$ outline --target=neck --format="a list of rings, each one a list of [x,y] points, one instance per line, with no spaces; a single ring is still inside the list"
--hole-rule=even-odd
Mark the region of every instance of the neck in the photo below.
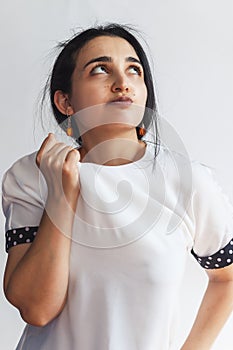
[[[121,133],[112,135],[106,132],[103,134],[95,132],[92,136],[90,131],[87,135],[82,135],[83,144],[81,148],[79,149],[81,157],[81,162],[91,162],[99,164],[108,165],[120,165],[130,163],[139,159],[144,155],[146,143],[137,139],[136,129],[135,129],[123,134]]]

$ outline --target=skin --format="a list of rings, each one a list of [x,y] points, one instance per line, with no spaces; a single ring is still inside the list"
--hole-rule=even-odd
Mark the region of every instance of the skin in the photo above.
[[[232,264],[226,267],[214,270],[206,270],[209,280],[207,288],[191,331],[181,349],[182,350],[210,350],[219,333],[233,310],[233,266]]]
[[[48,197],[37,235],[33,243],[20,245],[10,248],[4,278],[4,289],[7,299],[18,308],[24,320],[29,323],[38,326],[45,325],[57,316],[62,310],[66,302],[68,285],[70,245],[73,221],[80,189],[79,184],[79,173],[76,165],[78,161],[94,161],[100,163],[107,159],[105,165],[119,165],[140,158],[145,151],[145,145],[138,141],[135,128],[132,124],[120,123],[114,123],[102,124],[86,131],[82,136],[83,140],[83,147],[78,151],[57,141],[52,133],[44,141],[37,155],[37,163],[44,175],[48,186]],[[90,41],[80,52],[72,79],[72,91],[70,95],[57,91],[54,98],[57,108],[64,114],[73,114],[94,106],[101,106],[103,112],[109,102],[116,97],[123,96],[128,96],[132,98],[134,105],[145,106],[147,94],[143,73],[136,74],[136,68],[132,68],[132,62],[127,62],[126,57],[138,58],[133,48],[122,38],[99,37]],[[193,326],[181,350],[209,350],[233,309],[233,265],[217,270],[207,270],[209,281],[208,286]],[[94,69],[95,63],[87,64],[92,59],[101,56],[111,57],[111,62],[99,62],[102,66]],[[114,106],[115,110],[120,114],[128,116],[133,106]],[[128,153],[124,153],[125,145],[123,141],[127,142]],[[62,176],[63,189],[58,179]],[[105,142],[109,142],[107,147],[101,147]],[[121,143],[117,142],[121,138]]]

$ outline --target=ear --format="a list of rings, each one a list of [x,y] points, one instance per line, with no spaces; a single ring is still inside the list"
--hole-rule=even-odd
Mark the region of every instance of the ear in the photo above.
[[[63,92],[64,91],[58,90],[57,90],[54,95],[54,103],[59,111],[63,114],[66,115],[70,115],[74,114],[74,111],[69,101],[69,99],[68,94]]]

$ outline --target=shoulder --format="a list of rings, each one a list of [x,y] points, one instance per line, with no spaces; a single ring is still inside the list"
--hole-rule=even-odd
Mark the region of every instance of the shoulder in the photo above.
[[[37,167],[36,162],[36,157],[37,151],[35,151],[31,153],[23,156],[15,161],[9,168],[6,172],[7,173],[9,173],[20,172],[22,168],[23,169],[28,168],[35,171]]]
[[[3,178],[5,178],[9,176],[16,176],[20,178],[23,175],[27,175],[32,172],[33,174],[38,173],[39,170],[36,164],[36,157],[37,151],[34,152],[27,155],[23,156],[14,162],[6,171]]]
[[[188,172],[192,178],[192,182],[195,189],[195,185],[202,185],[209,181],[210,179],[214,179],[214,175],[215,169],[209,165],[192,158],[187,154],[189,153],[183,153],[176,151],[167,149],[166,147],[163,147],[163,154],[165,155],[166,161],[171,166],[173,165],[178,173],[185,172],[187,176]]]
[[[40,184],[44,186],[44,180],[43,176],[36,163],[36,157],[37,151],[33,152],[20,158],[13,163],[6,171],[3,176],[2,183],[2,188],[3,196],[5,192],[10,192],[14,189],[16,191],[23,188],[25,190],[31,191],[34,189],[38,190]]]
[[[163,172],[164,177],[167,181],[167,185],[173,189],[178,194],[179,190],[182,193],[186,193],[189,197],[194,195],[197,197],[204,197],[208,198],[208,195],[214,196],[221,191],[220,187],[217,180],[216,171],[213,167],[198,160],[192,158],[186,153],[179,152],[168,148],[163,146],[160,150],[158,161]]]
[[[231,222],[233,215],[233,207],[228,195],[223,189],[217,177],[217,173],[216,169],[206,164],[197,161],[193,161],[192,165],[193,175],[193,207],[197,211],[203,216],[208,212],[211,216],[215,218],[215,221],[219,221]]]
[[[184,153],[173,150],[165,146],[160,146],[160,149],[158,157],[158,161],[159,165],[164,177],[167,186],[172,189],[178,194],[177,190],[178,191],[184,191],[189,193],[192,189],[193,169],[193,162],[187,153]]]
[[[193,181],[192,179],[194,193],[211,193],[215,192],[220,189],[220,187],[217,181],[216,176],[216,169],[210,166],[196,160],[192,162],[192,175]]]

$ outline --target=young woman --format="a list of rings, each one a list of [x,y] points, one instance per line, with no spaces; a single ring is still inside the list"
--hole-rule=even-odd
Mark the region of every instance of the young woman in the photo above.
[[[232,207],[211,174],[209,169],[197,162],[190,162],[188,158],[163,146],[159,147],[156,106],[152,79],[147,58],[142,47],[129,28],[114,24],[89,29],[80,33],[65,44],[54,65],[49,84],[51,104],[56,120],[71,135],[77,139],[77,149],[58,142],[53,134],[49,134],[39,150],[16,161],[3,177],[3,208],[6,218],[6,249],[9,254],[5,271],[4,288],[6,297],[20,312],[23,319],[27,324],[17,349],[50,350],[120,350],[172,350],[206,350],[210,348],[231,312],[233,305],[233,240]],[[193,326],[182,347],[177,345],[175,327],[175,307],[187,257],[190,252],[205,269],[209,278],[208,286]],[[154,127],[154,142],[148,140]],[[185,174],[181,182],[179,174]]]

